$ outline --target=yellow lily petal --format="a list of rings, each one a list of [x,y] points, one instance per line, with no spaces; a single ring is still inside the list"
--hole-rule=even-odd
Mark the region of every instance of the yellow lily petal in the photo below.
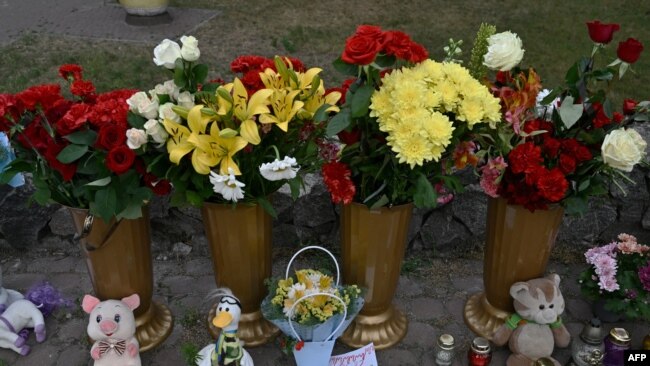
[[[211,118],[202,114],[201,109],[205,106],[201,105],[197,105],[192,107],[188,113],[188,124],[192,132],[197,133],[205,133],[207,125]]]
[[[232,95],[233,99],[233,105],[234,115],[241,120],[244,120],[248,118],[247,112],[248,94],[242,82],[237,78],[235,78],[233,85]]]
[[[227,114],[232,108],[232,103],[229,101],[220,96],[219,93],[216,93],[217,99],[217,104],[219,107],[217,114],[223,116]],[[223,86],[221,86],[217,89],[223,89],[229,94],[230,94],[233,88],[233,83],[230,83]]]
[[[254,115],[265,113],[271,113],[267,105],[270,104],[269,97],[273,94],[273,90],[267,89],[262,89],[255,92],[248,102],[247,115],[248,119],[249,118]]]
[[[197,149],[193,152],[192,159],[192,164],[194,168],[197,173],[205,175],[209,174],[211,170],[210,168],[218,164],[219,160],[216,156],[213,155],[208,152],[202,151]]]
[[[213,136],[193,133],[188,137],[187,142],[191,144],[196,148],[206,152],[211,151],[211,143],[215,141]]]
[[[185,141],[179,144],[175,144],[171,139],[168,141],[167,148],[168,152],[170,161],[176,164],[180,163],[181,158],[190,152],[194,149],[193,145]]]
[[[241,123],[240,131],[241,137],[245,139],[248,142],[254,145],[258,145],[261,141],[257,125],[253,120],[249,119]]]

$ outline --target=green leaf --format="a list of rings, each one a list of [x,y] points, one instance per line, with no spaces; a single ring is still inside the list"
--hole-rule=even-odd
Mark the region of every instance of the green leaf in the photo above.
[[[373,205],[369,208],[372,210],[380,208],[388,204],[389,203],[389,199],[384,193],[377,201],[373,203]]]
[[[542,100],[540,104],[545,106],[551,104],[560,94],[562,90],[561,88],[556,88],[552,90],[551,90],[549,94]]]
[[[127,121],[130,126],[134,128],[140,129],[144,129],[144,125],[147,121],[147,119],[130,111],[129,112],[127,116]]]
[[[357,76],[359,72],[359,66],[351,64],[349,64],[345,62],[339,57],[338,59],[333,62],[333,65],[336,70],[346,75]]]
[[[185,72],[183,62],[181,58],[180,58],[175,61],[174,77],[174,82],[177,86],[181,88],[185,88],[187,84],[188,81],[185,75]]]
[[[317,123],[323,122],[328,119],[328,114],[327,109],[331,107],[332,105],[326,103],[319,107],[318,109],[314,114],[313,120]]]
[[[590,184],[590,180],[589,179],[582,181],[579,185],[577,191],[580,192],[581,192],[588,188]]]
[[[203,201],[202,197],[196,192],[191,190],[187,190],[185,195],[186,197],[186,201],[190,204],[194,206],[199,207],[202,205]]]
[[[122,211],[117,215],[117,219],[136,219],[140,217],[142,217],[142,206],[137,204],[130,204]]]
[[[603,103],[603,110],[606,116],[611,119],[612,117],[613,119],[613,107],[610,99],[605,99],[605,100]]]
[[[107,222],[116,214],[116,207],[117,195],[115,189],[112,187],[108,187],[108,188],[97,191],[95,195],[94,206],[94,213],[100,217]]]
[[[390,67],[394,65],[396,61],[396,57],[395,56],[383,55],[379,55],[374,59],[374,64],[375,64],[381,68],[386,68]]]
[[[196,83],[203,83],[203,82],[206,78],[208,74],[208,66],[204,64],[198,64],[194,66],[192,70],[194,75],[194,79]]]
[[[291,192],[292,199],[295,201],[299,197],[301,186],[301,180],[300,176],[296,176],[295,178],[288,181],[288,182]]]
[[[567,72],[566,76],[565,77],[566,84],[571,87],[574,87],[579,80],[580,78],[579,74],[578,63],[575,63]]]
[[[72,133],[63,137],[74,144],[83,145],[93,145],[97,137],[97,133],[92,130],[87,130],[85,131],[80,131]]]
[[[326,132],[329,137],[333,137],[341,131],[347,128],[352,122],[349,108],[343,109],[330,120],[327,126]]]
[[[257,201],[268,214],[274,218],[277,218],[277,213],[272,205],[266,198],[262,197],[259,197]]]
[[[87,186],[93,186],[100,187],[108,185],[111,181],[113,179],[109,176],[104,178],[103,178],[84,184]]]
[[[63,149],[57,156],[57,160],[64,164],[68,164],[73,162],[77,160],[83,156],[88,150],[88,145],[82,145],[70,144]]]
[[[416,207],[421,208],[434,208],[437,203],[437,194],[433,186],[430,182],[425,175],[420,173],[417,179],[415,189],[415,193],[413,196],[413,200]]]
[[[375,91],[373,87],[369,85],[365,85],[361,87],[353,94],[351,104],[351,117],[362,117],[367,115],[370,102],[372,95]]]
[[[588,209],[588,201],[586,197],[578,196],[572,196],[564,199],[565,208],[565,212],[570,215],[575,215],[582,216]]]
[[[567,129],[569,129],[579,120],[583,113],[583,107],[582,103],[574,104],[574,98],[571,96],[567,96],[562,101],[561,105],[559,109],[559,113],[562,120]]]

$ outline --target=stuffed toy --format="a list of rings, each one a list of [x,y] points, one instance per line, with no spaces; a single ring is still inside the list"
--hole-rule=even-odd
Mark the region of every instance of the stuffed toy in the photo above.
[[[255,366],[250,355],[243,347],[237,335],[238,326],[241,314],[241,304],[229,289],[224,288],[215,290],[209,297],[213,298],[218,296],[222,296],[218,303],[215,316],[212,320],[212,324],[222,330],[216,342],[203,348],[199,353],[200,358],[198,366]]]
[[[9,289],[5,289],[3,286],[2,269],[0,266],[0,315],[4,312],[9,305],[16,301],[25,298],[20,292]]]
[[[95,341],[91,349],[91,356],[94,360],[94,366],[141,366],[139,351],[139,344],[135,336],[136,326],[133,312],[140,304],[139,296],[135,294],[120,300],[108,300],[102,302],[89,294],[83,298],[82,305],[83,310],[91,316],[87,329],[88,336]]]
[[[506,366],[529,366],[539,358],[548,358],[553,361],[556,366],[562,365],[551,357],[555,346],[562,347],[567,347],[570,341],[570,335],[560,317],[564,310],[565,305],[564,300],[559,288],[560,278],[556,273],[543,278],[534,279],[526,282],[516,282],[510,288],[510,294],[514,300],[514,307],[516,312],[509,317],[504,324],[495,331],[492,341],[498,346],[503,346],[508,342],[512,353],[507,360]]]

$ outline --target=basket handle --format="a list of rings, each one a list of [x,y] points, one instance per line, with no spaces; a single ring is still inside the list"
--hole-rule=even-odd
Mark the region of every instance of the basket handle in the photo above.
[[[341,327],[344,323],[347,317],[347,306],[340,297],[329,293],[320,292],[307,295],[300,298],[294,303],[290,309],[288,316],[289,324],[291,330],[298,341],[302,341],[302,340],[295,330],[293,325],[292,316],[293,318],[295,308],[297,304],[306,299],[317,296],[327,296],[335,299],[339,301],[343,306],[344,313],[340,323],[334,330],[324,341],[328,341]]]
[[[328,250],[320,246],[308,246],[303,248],[296,252],[288,263],[285,275],[285,279],[289,279],[289,273],[293,262],[298,255],[303,252],[310,249],[318,249],[323,251],[327,253],[332,259],[336,267],[336,282],[335,286],[339,287],[340,271],[339,266],[334,255]]]

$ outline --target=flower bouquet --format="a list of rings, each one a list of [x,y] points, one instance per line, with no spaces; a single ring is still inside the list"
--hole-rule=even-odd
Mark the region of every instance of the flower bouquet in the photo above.
[[[626,98],[621,113],[616,111],[609,93],[615,80],[622,77],[629,68],[639,57],[643,47],[639,42],[631,38],[619,44],[617,60],[600,68],[596,67],[599,54],[620,27],[616,24],[603,24],[597,21],[587,23],[590,35],[595,44],[591,56],[583,57],[571,66],[565,78],[566,84],[551,90],[543,90],[540,78],[533,68],[523,69],[516,66],[524,55],[520,39],[511,32],[495,33],[495,29],[484,25],[476,42],[484,47],[476,53],[478,58],[483,55],[483,65],[472,70],[479,76],[485,75],[484,67],[497,70],[496,79],[489,83],[492,92],[500,98],[505,122],[495,130],[477,130],[476,138],[481,150],[479,154],[485,160],[479,170],[481,186],[489,196],[506,198],[509,204],[522,205],[531,211],[548,208],[552,204],[561,204],[569,214],[582,214],[587,210],[589,197],[607,194],[609,181],[618,185],[618,179],[630,180],[624,173],[631,172],[634,166],[643,160],[647,144],[631,126],[634,122],[647,121],[650,102],[637,103]],[[619,73],[613,68],[620,64]]]
[[[293,353],[299,365],[327,365],[330,357],[334,342],[345,330],[363,306],[363,298],[360,290],[356,285],[346,286],[339,286],[339,276],[338,265],[332,254],[324,248],[316,246],[310,246],[302,249],[293,256],[288,265],[286,275],[284,279],[268,281],[269,294],[262,303],[262,313],[264,317],[278,327],[287,336],[282,342],[283,350],[288,353]],[[294,277],[289,275],[292,263],[299,254],[310,249],[317,249],[325,251],[333,258],[337,269],[336,279],[317,270],[311,269],[296,270]]]
[[[586,262],[591,266],[581,273],[579,280],[583,294],[594,300],[603,301],[605,309],[614,313],[622,315],[629,319],[650,320],[650,258],[650,246],[639,244],[634,236],[622,233],[618,236],[618,240],[606,245],[589,249],[585,254]]]
[[[53,201],[69,207],[87,209],[107,222],[114,217],[132,219],[142,216],[142,206],[152,198],[153,194],[168,194],[171,189],[169,182],[149,172],[149,165],[160,154],[152,150],[135,153],[131,147],[131,138],[127,139],[129,124],[127,99],[136,92],[131,90],[117,90],[97,95],[92,82],[83,79],[81,66],[69,64],[60,67],[59,74],[68,83],[70,96],[65,97],[58,83],[34,86],[14,95],[0,94],[0,132],[7,132],[17,155],[15,159],[9,164],[0,179],[3,183],[20,171],[32,173],[32,182],[35,188],[34,199],[38,204],[46,204]]]

